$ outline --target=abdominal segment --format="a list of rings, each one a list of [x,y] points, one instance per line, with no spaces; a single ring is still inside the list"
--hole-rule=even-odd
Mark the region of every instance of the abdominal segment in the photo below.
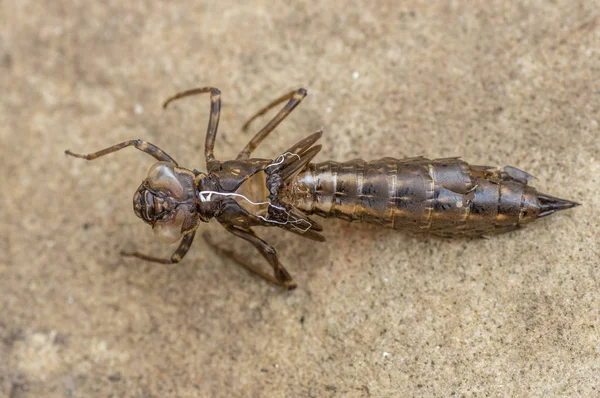
[[[280,195],[282,199],[305,213],[338,218],[350,221],[371,223],[390,228],[421,232],[428,232],[448,236],[475,236],[512,230],[537,218],[542,210],[536,190],[527,185],[528,174],[514,168],[498,169],[481,166],[471,166],[457,158],[429,160],[424,158],[404,159],[383,158],[375,161],[326,162],[309,165],[281,190]]]

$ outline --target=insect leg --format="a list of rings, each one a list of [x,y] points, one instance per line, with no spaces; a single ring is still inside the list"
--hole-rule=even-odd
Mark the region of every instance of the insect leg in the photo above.
[[[202,88],[197,88],[181,92],[167,99],[163,104],[163,108],[165,108],[173,101],[186,97],[210,92],[211,109],[205,141],[205,156],[208,170],[211,170],[211,165],[215,160],[213,152],[214,150],[214,145],[220,117],[221,100],[220,99],[221,92],[217,88],[209,87]]]
[[[161,149],[149,142],[137,139],[138,140],[129,140],[90,154],[77,154],[68,150],[64,151],[67,155],[78,158],[82,158],[88,160],[93,160],[97,158],[120,150],[129,146],[133,146],[137,149],[148,154],[149,155],[160,161],[165,161],[177,165],[176,161]]]
[[[242,150],[237,157],[237,159],[246,159],[268,135],[271,132],[285,119],[304,98],[307,94],[306,90],[302,88],[298,89],[298,90],[290,92],[274,101],[260,110],[243,125],[242,130],[246,131],[252,121],[264,114],[269,110],[283,102],[288,101],[282,110],[266,125],[262,128]]]
[[[274,284],[281,285],[281,284],[274,276],[267,273],[263,271],[259,268],[253,265],[246,262],[241,258],[234,252],[230,250],[224,248],[214,243],[212,239],[208,233],[204,233],[203,236],[204,240],[218,253],[222,255],[230,258],[237,263],[243,267]]]
[[[179,246],[173,254],[167,259],[150,256],[142,253],[137,252],[121,252],[121,255],[128,257],[136,257],[147,261],[159,263],[164,264],[175,264],[181,261],[188,251],[192,244],[195,235],[195,231],[184,235]]]
[[[287,271],[280,263],[277,257],[275,249],[267,243],[255,235],[251,229],[242,229],[231,226],[223,226],[230,232],[236,236],[241,238],[251,243],[269,263],[273,268],[274,272],[273,276],[265,273],[253,265],[249,264],[227,249],[218,248],[218,251],[229,256],[236,262],[249,270],[270,281],[291,290],[295,289],[297,285],[293,280],[291,276]]]

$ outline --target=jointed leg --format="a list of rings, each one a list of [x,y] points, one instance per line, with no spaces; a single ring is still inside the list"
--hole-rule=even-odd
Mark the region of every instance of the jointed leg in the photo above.
[[[252,272],[274,284],[281,285],[281,283],[273,276],[263,271],[259,268],[253,265],[246,262],[236,254],[232,251],[224,248],[220,246],[213,242],[213,241],[208,233],[204,233],[203,237],[208,244],[218,253],[226,257],[230,258],[240,265]]]
[[[181,92],[171,97],[164,102],[163,107],[164,109],[173,101],[186,97],[210,92],[211,109],[207,131],[205,141],[205,156],[208,170],[211,170],[211,165],[215,160],[213,152],[216,134],[218,130],[218,126],[220,117],[220,110],[221,106],[220,93],[218,89],[211,87],[204,87]]]
[[[241,238],[251,243],[269,263],[273,267],[274,275],[267,274],[255,266],[248,263],[231,251],[217,246],[205,235],[205,239],[219,252],[231,258],[239,264],[267,280],[278,285],[285,287],[289,290],[295,289],[297,285],[284,267],[279,262],[274,248],[261,239],[256,236],[253,231],[249,229],[245,230],[230,226],[224,226],[227,230],[236,236]]]
[[[121,252],[121,255],[129,257],[136,257],[147,261],[159,263],[164,264],[175,264],[181,261],[188,251],[192,244],[195,235],[195,231],[188,234],[184,235],[179,246],[170,258],[164,259],[151,256],[142,253],[136,252]]]
[[[165,161],[177,165],[177,162],[162,150],[156,146],[148,142],[137,139],[123,142],[102,150],[89,154],[77,154],[68,150],[64,151],[67,155],[88,160],[93,160],[97,158],[120,150],[129,146],[133,146],[137,149],[148,154],[149,155],[160,161]]]
[[[302,88],[295,91],[293,91],[285,95],[274,101],[259,111],[249,120],[244,124],[243,129],[245,131],[253,120],[262,115],[274,107],[287,100],[288,102],[284,107],[266,126],[261,129],[243,149],[238,155],[237,159],[247,159],[250,155],[267,136],[271,132],[285,119],[304,98],[308,92]]]

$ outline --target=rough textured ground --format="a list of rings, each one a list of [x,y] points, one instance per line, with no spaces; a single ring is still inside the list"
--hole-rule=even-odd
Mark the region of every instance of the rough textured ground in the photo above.
[[[247,6],[229,2],[32,1],[0,0],[0,188],[0,395],[11,397],[97,397],[486,396],[592,396],[600,389],[599,197],[600,33],[597,1],[461,2],[391,2],[387,5],[356,2],[259,1]],[[300,286],[295,292],[280,292],[213,252],[199,238],[183,263],[166,267],[119,257],[119,250],[137,248],[166,255],[172,248],[156,243],[149,228],[132,213],[131,197],[152,161],[133,149],[90,163],[64,157],[63,150],[93,151],[127,139],[144,138],[164,148],[184,165],[203,169],[203,139],[208,113],[208,98],[189,99],[163,113],[160,102],[179,90],[206,85],[220,87],[224,102],[216,156],[231,158],[251,136],[240,132],[240,125],[258,108],[291,88],[308,87],[310,96],[256,153],[269,158],[318,128],[326,128],[320,160],[414,156],[443,157],[459,155],[473,164],[510,164],[532,172],[540,190],[582,202],[584,206],[543,220],[522,231],[487,240],[455,241],[410,236],[373,227],[325,221],[327,242],[321,245],[273,230],[259,232],[274,244]],[[202,226],[220,241],[231,239],[217,224]],[[252,249],[235,240],[235,249],[260,261]]]

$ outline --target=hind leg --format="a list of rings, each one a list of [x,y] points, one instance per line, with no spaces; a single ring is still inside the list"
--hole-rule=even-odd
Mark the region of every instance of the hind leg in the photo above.
[[[256,236],[251,229],[245,230],[230,226],[224,226],[227,230],[236,236],[241,238],[251,243],[269,263],[273,268],[273,275],[266,273],[259,268],[249,263],[230,250],[219,246],[212,242],[208,234],[202,235],[210,246],[218,252],[230,258],[240,265],[268,281],[291,290],[295,289],[297,286],[288,272],[279,262],[274,248]]]
[[[298,89],[298,90],[290,92],[274,101],[260,110],[244,124],[243,129],[245,131],[253,120],[264,114],[271,109],[283,102],[288,101],[282,110],[257,133],[238,155],[236,159],[247,159],[250,155],[258,146],[300,103],[304,99],[307,94],[306,90],[302,88]]]

